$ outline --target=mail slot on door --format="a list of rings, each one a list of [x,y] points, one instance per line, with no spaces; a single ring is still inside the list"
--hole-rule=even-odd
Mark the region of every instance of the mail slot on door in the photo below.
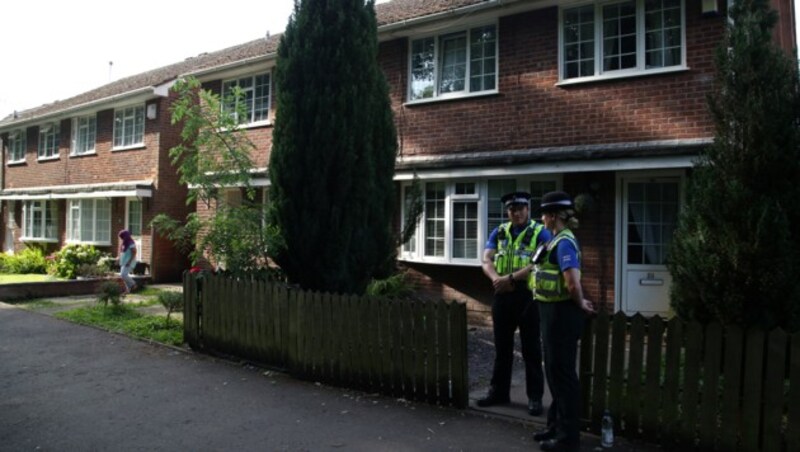
[[[643,286],[661,286],[664,284],[664,280],[659,278],[655,278],[654,273],[648,273],[647,278],[639,279],[639,284]]]

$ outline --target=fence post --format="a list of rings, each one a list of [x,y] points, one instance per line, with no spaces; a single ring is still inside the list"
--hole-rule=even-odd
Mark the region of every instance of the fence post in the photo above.
[[[467,335],[466,326],[467,322],[466,309],[466,303],[461,303],[453,302],[452,306],[455,315],[451,318],[451,333],[454,345],[452,353],[453,357],[453,397],[454,405],[458,408],[466,408],[468,405],[468,374],[467,351]]]
[[[800,333],[794,333],[791,338],[791,347],[790,351],[791,355],[790,362],[790,382],[788,400],[788,422],[786,430],[786,443],[788,451],[800,450]]]
[[[786,373],[785,369],[787,341],[787,334],[779,328],[769,332],[764,390],[764,403],[763,430],[762,434],[763,440],[762,450],[769,451],[777,451],[782,450],[782,428],[784,409],[784,384]]]
[[[747,332],[745,348],[744,391],[742,415],[742,449],[747,450],[757,450],[759,446],[759,435],[761,419],[762,384],[764,345],[764,332],[756,328],[752,328]]]

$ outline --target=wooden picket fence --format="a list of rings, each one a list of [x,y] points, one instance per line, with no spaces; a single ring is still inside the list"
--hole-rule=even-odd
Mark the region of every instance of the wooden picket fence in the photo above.
[[[612,316],[601,314],[589,322],[581,343],[580,372],[583,400],[583,415],[592,430],[598,431],[604,409],[609,409],[615,420],[615,432],[627,437],[638,437],[670,448],[733,451],[800,451],[800,334],[790,335],[780,329],[765,331],[755,328],[744,331],[738,327],[722,327],[718,324],[685,323],[676,318],[667,321],[657,316],[648,319],[638,314],[632,317],[618,313]]]
[[[281,284],[204,274],[200,279],[188,272],[183,279],[184,298],[184,338],[192,348],[231,355],[286,370],[296,377],[409,399],[463,408],[468,404],[466,304],[453,302],[436,302],[336,295],[291,289]]]

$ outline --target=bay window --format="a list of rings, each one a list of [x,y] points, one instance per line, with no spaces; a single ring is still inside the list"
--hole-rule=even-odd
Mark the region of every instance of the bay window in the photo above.
[[[88,243],[102,246],[111,244],[111,202],[107,199],[77,199],[68,201],[67,232],[67,242],[73,242]]]
[[[36,200],[25,201],[23,205],[23,236],[20,240],[27,241],[57,241],[57,206],[56,201]]]
[[[456,181],[432,181],[423,183],[423,212],[414,236],[401,247],[401,258],[410,261],[464,265],[480,265],[485,243],[490,232],[503,222],[508,221],[506,212],[500,200],[504,194],[515,191],[528,191],[532,194],[531,211],[539,205],[543,194],[558,189],[558,179],[551,177],[544,178],[527,176],[516,178],[462,180]],[[403,187],[403,207],[402,218],[406,218],[410,203],[410,184]]]

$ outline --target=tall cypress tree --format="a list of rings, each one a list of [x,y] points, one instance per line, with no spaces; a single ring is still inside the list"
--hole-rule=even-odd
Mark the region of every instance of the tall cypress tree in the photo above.
[[[392,222],[395,200],[393,177],[397,142],[387,85],[377,59],[378,48],[374,1],[354,0],[298,0],[279,46],[276,73],[276,115],[270,161],[271,197],[270,219],[279,229],[280,240],[271,246],[270,253],[292,282],[309,289],[348,293],[362,293],[372,277],[384,275],[394,256]]]
[[[735,2],[725,41],[717,53],[716,88],[709,101],[716,128],[714,143],[703,154],[688,186],[687,203],[675,234],[668,264],[673,277],[672,304],[678,314],[684,317],[704,321],[716,320],[726,324],[779,326],[796,331],[800,325],[800,222],[800,158],[798,134],[800,115],[796,62],[788,58],[772,41],[772,31],[777,20],[777,14],[770,9],[768,0],[744,0]]]

